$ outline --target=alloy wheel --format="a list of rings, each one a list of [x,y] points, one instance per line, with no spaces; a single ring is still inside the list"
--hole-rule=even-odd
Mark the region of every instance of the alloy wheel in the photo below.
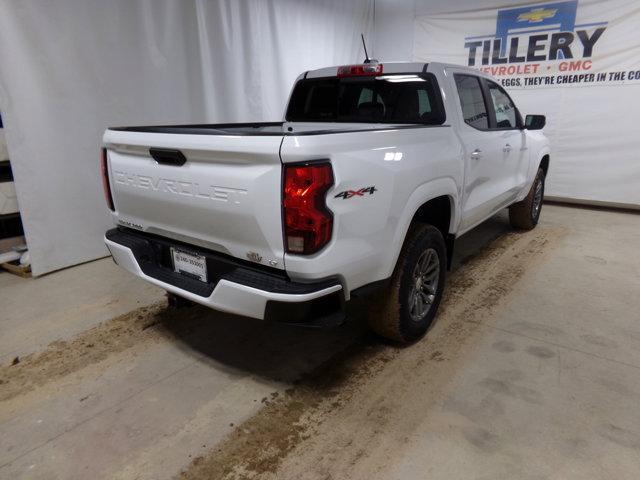
[[[412,320],[418,322],[425,318],[431,307],[434,301],[437,291],[440,272],[440,262],[437,251],[432,248],[428,248],[420,255],[413,272],[413,285],[410,291],[409,298],[409,313]]]

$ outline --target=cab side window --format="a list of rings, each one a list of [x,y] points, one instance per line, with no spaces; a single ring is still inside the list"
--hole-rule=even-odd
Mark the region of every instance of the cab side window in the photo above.
[[[491,81],[487,81],[487,85],[495,113],[496,123],[496,128],[515,128],[518,126],[517,119],[517,111],[514,104],[501,86]]]
[[[463,115],[464,121],[471,126],[478,129],[488,129],[489,125],[487,110],[485,103],[479,78],[472,75],[463,75],[455,74],[454,76]]]

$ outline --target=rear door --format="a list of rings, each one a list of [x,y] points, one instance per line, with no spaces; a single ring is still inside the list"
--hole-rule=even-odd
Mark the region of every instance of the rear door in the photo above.
[[[273,267],[283,269],[283,246],[281,222],[281,164],[279,154],[282,136],[171,134],[106,130],[104,143],[107,148],[110,179],[115,208],[114,216],[117,224],[174,239]],[[159,149],[153,156],[149,149]]]

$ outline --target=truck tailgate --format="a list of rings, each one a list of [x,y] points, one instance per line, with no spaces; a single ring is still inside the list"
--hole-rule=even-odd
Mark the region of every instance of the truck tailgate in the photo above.
[[[117,224],[156,234],[276,268],[284,269],[281,218],[281,163],[279,155],[282,135],[218,135],[172,134],[107,130],[103,139],[107,151],[111,188],[115,206],[114,216]],[[183,165],[169,164],[156,161],[150,153],[150,148],[163,149],[180,152],[187,159]]]

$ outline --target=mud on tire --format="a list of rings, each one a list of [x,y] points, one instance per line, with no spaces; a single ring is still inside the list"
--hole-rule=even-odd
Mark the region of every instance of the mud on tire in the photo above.
[[[377,297],[371,301],[368,317],[369,325],[377,334],[397,342],[410,343],[422,337],[430,326],[437,312],[445,285],[446,269],[446,246],[441,232],[435,226],[423,224],[415,224],[410,229],[399,257],[388,289],[379,293]],[[422,307],[417,302],[422,302]]]

